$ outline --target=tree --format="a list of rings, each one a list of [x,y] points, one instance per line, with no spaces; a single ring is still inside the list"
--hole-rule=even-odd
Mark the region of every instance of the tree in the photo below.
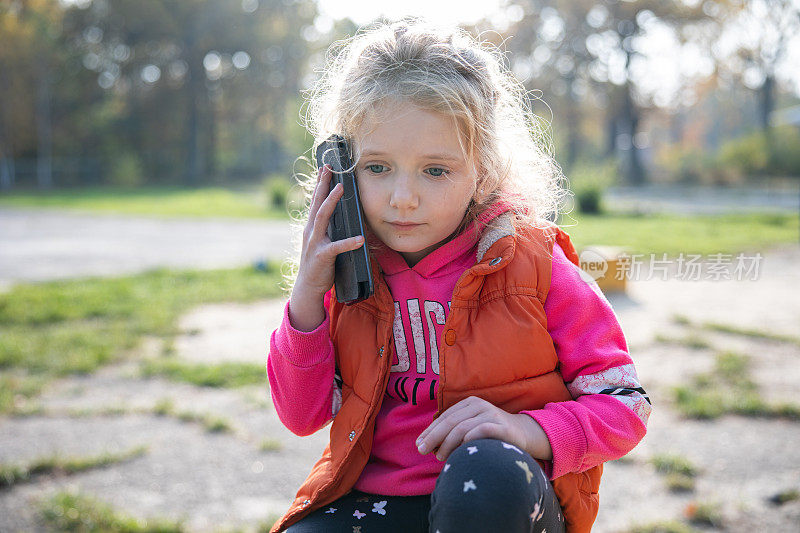
[[[788,85],[791,81],[789,75],[796,72],[798,66],[789,64],[790,58],[787,53],[791,45],[800,47],[800,3],[795,0],[734,0],[720,4],[713,14],[720,27],[720,39],[715,51],[721,68],[743,81],[744,85],[759,93],[759,126],[769,136],[771,132],[770,117],[774,110],[776,86],[780,81]]]
[[[505,32],[515,36],[512,41],[514,62],[523,62],[524,70],[533,74],[537,84],[546,83],[551,92],[564,94],[568,102],[564,105],[568,134],[568,161],[574,160],[579,152],[580,103],[593,94],[596,103],[607,110],[608,151],[619,153],[623,159],[626,179],[630,184],[640,184],[647,180],[637,141],[643,112],[653,105],[639,89],[636,75],[637,65],[646,60],[636,45],[646,34],[647,25],[655,21],[677,28],[689,22],[707,17],[699,7],[690,7],[676,0],[668,1],[646,0],[593,2],[588,0],[518,0],[513,4],[523,8],[523,16]]]
[[[61,48],[61,35],[58,29],[61,12],[57,9],[53,9],[55,2],[48,0],[29,0],[11,3],[0,7],[0,63],[0,176],[0,185],[4,189],[10,188],[16,180],[13,159],[16,145],[26,143],[26,135],[31,135],[36,143],[36,177],[39,188],[50,188],[52,184],[53,122],[53,88],[56,66],[65,55]]]
[[[132,168],[141,168],[149,181],[166,178],[194,185],[209,181],[228,171],[220,165],[239,166],[243,157],[257,161],[262,170],[282,165],[284,110],[299,88],[308,47],[302,31],[312,23],[316,10],[312,0],[249,0],[223,3],[213,0],[106,0],[76,5],[67,10],[64,27],[72,38],[70,44],[83,57],[84,70],[94,77],[93,85],[102,89],[103,97],[91,106],[96,122],[91,132],[103,132],[94,148],[113,167],[118,161],[132,162]]]

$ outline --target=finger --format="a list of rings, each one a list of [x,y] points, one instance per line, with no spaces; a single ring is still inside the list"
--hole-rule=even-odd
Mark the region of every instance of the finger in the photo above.
[[[484,421],[484,422],[474,427],[463,435],[463,441],[468,442],[479,439],[490,438],[506,441],[508,433],[506,428],[502,425],[497,423],[492,423]]]
[[[313,193],[312,202],[309,213],[309,220],[314,220],[317,212],[324,200],[328,195],[331,172],[329,165],[325,165],[319,169],[317,183]]]
[[[445,440],[455,427],[467,420],[475,417],[482,412],[479,405],[469,402],[456,409],[455,405],[446,411],[428,428],[427,433],[418,447],[419,452],[424,454],[441,447]]]
[[[446,461],[450,454],[457,448],[470,440],[474,440],[474,438],[466,438],[466,434],[481,435],[483,430],[481,428],[488,425],[484,419],[479,416],[467,419],[458,424],[448,433],[439,447],[435,452],[436,458],[441,461]]]
[[[416,442],[418,446],[424,441],[428,439],[428,435],[434,431],[436,431],[438,426],[443,423],[448,423],[450,417],[458,413],[462,409],[472,404],[471,397],[469,397],[458,402],[446,410],[425,429],[419,436]],[[428,450],[432,449],[432,446],[427,446]]]
[[[319,207],[319,208],[314,218],[314,226],[313,235],[318,238],[326,232],[330,219],[336,207],[337,203],[343,194],[343,185],[339,182],[327,196]]]
[[[360,248],[364,243],[364,237],[360,235],[354,237],[332,242],[325,251],[335,257],[337,255],[342,253]]]
[[[447,460],[452,452],[461,445],[475,440],[488,438],[502,440],[507,440],[507,429],[500,424],[484,420],[479,422],[470,429],[462,433],[459,438],[455,438],[450,442],[445,442],[436,452],[437,459],[443,462]]]

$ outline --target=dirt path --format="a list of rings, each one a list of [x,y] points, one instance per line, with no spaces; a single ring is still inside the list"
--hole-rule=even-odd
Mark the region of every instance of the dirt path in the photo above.
[[[607,464],[601,494],[601,509],[594,532],[623,532],[633,525],[680,519],[692,504],[715,504],[721,522],[712,530],[792,532],[800,521],[800,500],[776,506],[767,498],[800,486],[800,422],[729,415],[708,422],[682,418],[674,406],[672,387],[689,383],[692,376],[712,369],[717,350],[733,350],[751,357],[751,375],[768,401],[800,404],[800,346],[792,343],[698,329],[673,321],[676,314],[698,324],[708,321],[780,334],[797,335],[800,322],[800,268],[800,248],[791,247],[766,254],[758,281],[716,281],[642,280],[631,283],[627,295],[611,297],[624,328],[644,386],[654,401],[647,438],[625,459]],[[0,463],[26,462],[53,453],[80,456],[127,450],[139,445],[148,445],[148,452],[135,459],[69,476],[47,476],[0,492],[0,531],[38,531],[42,528],[35,503],[54,491],[69,488],[94,496],[133,516],[183,518],[189,531],[217,531],[238,527],[248,530],[284,511],[327,441],[327,430],[299,439],[280,425],[264,386],[223,391],[137,376],[135,359],[85,377],[73,377],[58,381],[39,398],[44,414],[0,419]],[[188,333],[175,342],[180,357],[194,361],[264,361],[267,337],[279,321],[283,302],[265,301],[250,305],[220,304],[200,307],[182,317],[181,328]],[[683,457],[699,469],[693,493],[672,493],[651,460],[662,453]],[[209,433],[201,424],[153,414],[152,409],[165,398],[173,402],[175,412],[188,411],[221,416],[234,428],[231,433]],[[679,338],[689,335],[703,338],[711,347],[698,349],[684,343],[659,341],[657,336]],[[79,411],[121,406],[125,413],[94,415]],[[151,341],[144,343],[137,357],[153,356],[160,348]],[[262,451],[265,439],[279,447],[273,451]]]
[[[290,222],[283,220],[269,220],[218,218],[187,218],[143,216],[0,207],[0,289],[19,281],[37,281],[92,276],[116,276],[158,267],[203,269],[234,267],[265,259],[283,260],[290,249]]]

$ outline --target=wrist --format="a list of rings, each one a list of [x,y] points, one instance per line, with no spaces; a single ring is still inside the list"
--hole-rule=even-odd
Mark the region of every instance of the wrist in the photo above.
[[[552,449],[548,437],[539,423],[532,417],[525,413],[517,413],[522,422],[525,434],[525,449],[530,455],[536,459],[547,460],[552,460],[553,456]]]
[[[325,312],[323,304],[324,295],[318,297],[308,296],[301,292],[297,292],[293,291],[288,304],[288,315],[291,326],[298,331],[307,332],[312,331],[321,325],[325,319]]]

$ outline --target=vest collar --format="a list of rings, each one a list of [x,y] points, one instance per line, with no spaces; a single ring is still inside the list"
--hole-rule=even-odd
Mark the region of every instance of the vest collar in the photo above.
[[[512,218],[510,212],[504,212],[493,219],[487,224],[486,228],[481,236],[477,249],[477,264],[482,261],[487,251],[498,241],[502,238],[516,235],[516,231],[512,222]]]

